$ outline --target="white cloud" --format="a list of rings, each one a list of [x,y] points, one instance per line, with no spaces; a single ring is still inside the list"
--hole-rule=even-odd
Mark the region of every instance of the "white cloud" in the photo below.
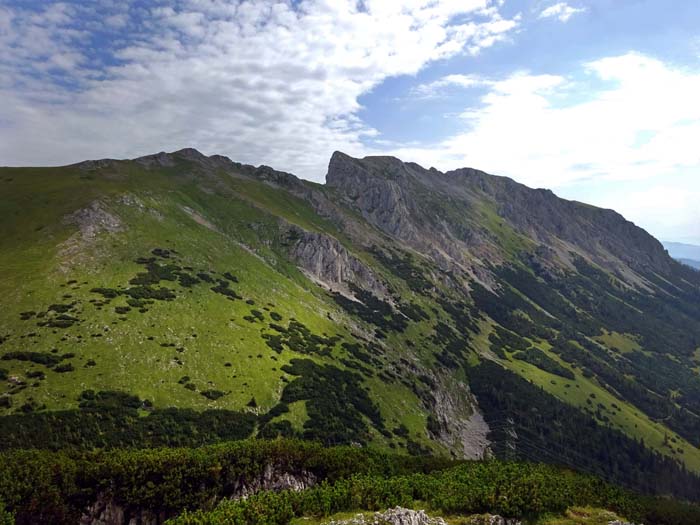
[[[586,8],[576,8],[569,5],[565,2],[560,2],[546,8],[539,13],[539,18],[556,18],[562,22],[567,22],[570,18],[576,14],[585,12]]]
[[[453,88],[466,89],[475,87],[484,86],[491,84],[489,80],[483,78],[476,75],[454,74],[450,74],[431,82],[418,85],[411,90],[411,96],[416,97],[430,98],[438,96],[443,93],[445,89]]]
[[[476,106],[466,108],[462,113],[466,130],[439,143],[420,148],[399,149],[398,153],[416,160],[447,168],[469,165],[492,172],[516,177],[529,184],[557,187],[582,179],[638,180],[700,164],[700,149],[693,146],[700,134],[700,106],[695,101],[700,88],[700,72],[680,69],[643,55],[631,53],[587,63],[576,75],[564,76],[519,72],[500,80],[491,80],[487,85],[489,89]]]
[[[176,9],[160,2],[148,9],[137,3],[116,2],[104,13],[97,8],[49,5],[42,14],[7,8],[0,10],[0,27],[8,27],[0,39],[0,165],[57,164],[104,156],[126,157],[187,146],[257,164],[262,162],[318,180],[324,175],[330,153],[337,148],[361,154],[363,138],[377,134],[357,119],[358,98],[390,76],[415,74],[428,63],[463,53],[475,53],[500,39],[518,24],[500,17],[492,0],[412,0],[404,2],[369,0],[359,3],[353,0],[308,0],[297,3],[267,0],[233,2],[222,0],[182,0]],[[87,57],[95,19],[104,19],[123,32],[111,33],[111,46]],[[52,75],[51,69],[62,69],[60,79]]]
[[[120,13],[116,14],[110,15],[104,19],[104,23],[108,26],[117,29],[125,27],[129,21],[129,17],[124,13]]]
[[[600,197],[595,204],[609,208],[613,208],[637,224],[648,229],[659,239],[700,244],[700,213],[697,207],[700,200],[700,181],[688,178],[686,184],[679,186],[664,180],[661,176],[659,181],[642,190],[617,191]]]

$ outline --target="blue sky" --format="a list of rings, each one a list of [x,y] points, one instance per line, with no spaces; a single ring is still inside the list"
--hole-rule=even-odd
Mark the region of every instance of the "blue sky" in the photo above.
[[[388,154],[445,170],[469,165],[534,186],[551,188],[561,196],[615,209],[659,238],[700,244],[700,2],[689,0],[405,0],[326,0],[276,1],[180,0],[175,2],[103,1],[0,1],[0,165],[59,165],[89,158],[128,157],[189,146],[251,164],[265,163],[312,180],[323,180],[329,156],[336,149],[355,155]]]

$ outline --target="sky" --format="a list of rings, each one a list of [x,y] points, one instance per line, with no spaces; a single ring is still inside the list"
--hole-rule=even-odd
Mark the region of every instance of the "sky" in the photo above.
[[[0,166],[59,165],[95,158],[126,158],[189,147],[254,165],[265,164],[310,180],[323,181],[331,153],[338,149],[354,156],[390,155],[443,170],[467,166],[510,177],[529,186],[550,188],[561,196],[616,210],[660,239],[700,244],[700,3],[696,0],[231,0],[108,0],[76,1],[0,0]]]

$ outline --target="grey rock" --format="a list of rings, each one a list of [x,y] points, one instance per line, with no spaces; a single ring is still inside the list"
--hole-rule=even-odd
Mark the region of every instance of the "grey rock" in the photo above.
[[[105,204],[99,200],[95,200],[88,206],[78,210],[66,216],[64,220],[66,224],[77,225],[84,240],[93,240],[101,231],[112,232],[117,232],[122,230],[122,223],[120,218],[108,210]]]
[[[282,236],[288,240],[290,257],[319,283],[330,289],[338,291],[347,291],[347,284],[352,283],[381,297],[389,296],[385,285],[370,268],[353,255],[336,239],[328,235],[316,232],[310,232],[295,226],[284,228]]]
[[[408,509],[400,507],[398,507],[382,512],[378,512],[373,515],[368,517],[361,514],[347,520],[333,521],[329,521],[327,525],[447,525],[446,521],[441,518],[428,516],[425,511]]]
[[[466,384],[447,375],[432,376],[436,384],[432,392],[432,404],[428,407],[438,424],[438,431],[433,437],[448,448],[457,457],[468,459],[484,459],[490,455],[490,443],[488,439],[489,427],[479,410],[476,402]],[[428,369],[423,374],[431,374]]]
[[[464,525],[521,525],[521,521],[513,518],[505,518],[499,515],[482,514],[484,515],[480,515],[470,516],[463,521]]]
[[[233,485],[233,492],[230,497],[235,498],[246,498],[258,492],[268,490],[277,491],[287,490],[302,491],[315,485],[317,480],[315,475],[305,470],[294,471],[290,471],[282,465],[274,464],[268,464],[259,475],[249,478],[244,478],[236,481]]]
[[[555,253],[556,266],[572,267],[570,252],[574,252],[612,272],[629,285],[646,286],[642,274],[651,270],[664,275],[670,270],[672,262],[659,241],[615,212],[559,198],[549,190],[531,189],[508,178],[494,176],[468,167],[443,173],[433,168],[428,170],[414,163],[405,163],[393,157],[366,157],[358,160],[336,151],[329,162],[326,185],[338,194],[343,203],[360,213],[367,221],[421,253],[429,254],[446,271],[451,263],[488,285],[488,277],[483,270],[490,263],[497,264],[503,256],[492,227],[485,224],[484,211],[488,207],[497,215],[503,228],[510,228]],[[551,254],[548,259],[551,267],[553,260]]]

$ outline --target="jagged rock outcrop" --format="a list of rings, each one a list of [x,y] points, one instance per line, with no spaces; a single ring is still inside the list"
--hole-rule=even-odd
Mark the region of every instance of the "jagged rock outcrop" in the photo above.
[[[329,188],[335,189],[344,201],[361,212],[364,218],[384,231],[407,242],[416,241],[418,233],[412,219],[411,200],[406,195],[406,182],[409,176],[406,166],[397,159],[390,157],[372,157],[371,161],[355,159],[339,152],[335,152],[330,160],[326,183]]]
[[[492,244],[487,231],[467,215],[459,216],[454,214],[454,200],[457,196],[442,173],[434,169],[427,170],[414,163],[404,163],[394,157],[367,157],[363,159],[355,159],[337,151],[331,158],[325,185],[334,191],[341,203],[359,213],[367,221],[382,231],[430,258],[444,271],[474,276],[479,274],[484,261],[498,262],[501,256]],[[467,196],[462,190],[462,202],[468,208]]]
[[[467,385],[448,376],[444,375],[437,378],[435,387],[432,392],[433,402],[429,408],[437,427],[432,429],[435,438],[449,449],[457,457],[468,459],[484,459],[488,456],[490,443],[488,439],[489,427],[479,410],[476,401],[471,394]]]
[[[312,473],[304,469],[291,471],[282,465],[276,464],[268,464],[261,473],[254,477],[237,480],[233,485],[233,491],[229,498],[246,498],[260,491],[271,490],[275,491],[290,490],[298,491],[307,489],[315,485],[317,481],[317,477]]]
[[[104,496],[90,506],[80,520],[80,525],[160,525],[166,521],[170,516],[165,512],[155,513],[148,511],[137,511],[133,513],[130,512],[110,498]]]
[[[291,258],[316,281],[330,289],[338,291],[347,291],[348,284],[352,283],[381,297],[386,297],[388,293],[386,287],[379,277],[366,265],[346,249],[336,238],[320,233],[307,231],[295,226],[291,226],[282,233],[288,245]]]

